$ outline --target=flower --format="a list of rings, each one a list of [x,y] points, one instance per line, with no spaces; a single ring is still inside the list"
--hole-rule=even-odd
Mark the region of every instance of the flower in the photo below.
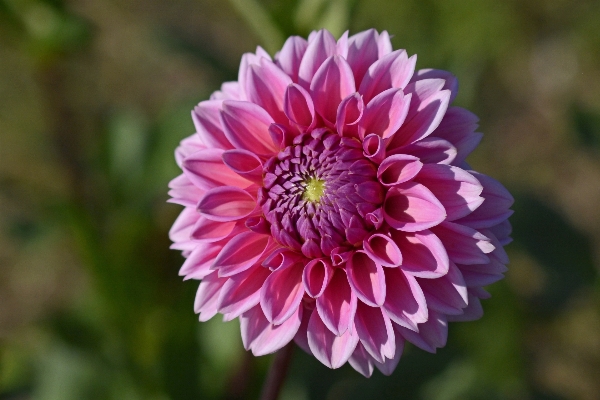
[[[202,322],[221,312],[225,321],[239,318],[243,345],[257,356],[274,352],[293,340],[329,368],[337,368],[348,362],[359,372],[369,377],[375,367],[390,375],[398,363],[406,340],[431,353],[446,343],[448,322],[473,320],[482,316],[481,300],[490,296],[482,287],[502,278],[509,260],[503,248],[509,241],[512,197],[498,181],[472,170],[464,160],[480,141],[476,115],[462,108],[449,105],[457,94],[457,79],[449,72],[430,69],[414,71],[416,56],[408,57],[405,50],[393,51],[388,33],[370,30],[336,40],[327,30],[319,30],[305,39],[291,36],[273,59],[261,48],[242,56],[237,82],[227,82],[191,112],[197,133],[183,140],[176,151],[176,160],[184,172],[170,183],[170,201],[185,207],[169,232],[175,249],[181,250],[186,259],[179,273],[187,279],[201,279],[194,306]]]

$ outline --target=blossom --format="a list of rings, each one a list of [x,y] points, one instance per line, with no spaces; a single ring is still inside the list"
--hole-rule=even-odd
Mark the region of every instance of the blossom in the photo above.
[[[406,340],[431,353],[446,343],[448,322],[473,320],[482,316],[481,300],[490,296],[482,287],[502,278],[509,260],[503,248],[509,241],[512,197],[497,180],[472,170],[464,160],[481,140],[475,115],[463,108],[450,105],[457,93],[457,79],[449,72],[431,69],[415,70],[416,57],[403,50],[393,51],[388,33],[370,30],[336,40],[326,29],[311,33],[307,40],[293,35],[273,58],[261,48],[242,56],[237,82],[227,82],[191,112],[197,133],[183,140],[176,151],[176,161],[184,172],[170,183],[170,201],[185,207],[169,232],[175,249],[181,250],[186,259],[179,273],[187,279],[201,280],[193,307],[203,322],[221,312],[225,321],[239,318],[243,345],[256,356],[272,353],[293,341],[331,369],[347,363],[367,377],[375,367],[389,375],[398,364]]]

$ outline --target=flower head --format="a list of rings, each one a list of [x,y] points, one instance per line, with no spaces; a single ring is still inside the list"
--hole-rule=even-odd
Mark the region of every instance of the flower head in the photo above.
[[[414,71],[416,57],[392,48],[387,32],[365,31],[350,37],[345,33],[338,41],[326,30],[311,33],[308,40],[291,36],[273,59],[262,49],[243,55],[237,82],[228,82],[191,112],[197,133],[183,140],[175,156],[184,173],[170,183],[172,201],[185,207],[170,232],[174,245],[187,258],[180,272],[187,279],[201,279],[194,306],[202,322],[221,312],[225,320],[240,319],[243,345],[257,356],[274,352],[292,340],[331,369],[347,363],[368,377],[375,367],[389,375],[397,365],[406,340],[431,353],[446,343],[448,321],[474,320],[482,315],[480,300],[490,295],[481,287],[502,279],[508,260],[503,248],[509,241],[512,197],[500,183],[470,169],[464,158],[480,143],[476,116],[462,108],[449,106],[457,92],[457,80],[448,72],[430,69]]]

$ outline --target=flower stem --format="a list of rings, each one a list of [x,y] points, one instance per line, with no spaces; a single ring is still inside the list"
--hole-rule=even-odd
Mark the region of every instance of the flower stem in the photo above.
[[[263,400],[277,400],[282,386],[285,380],[294,349],[294,342],[292,341],[276,353],[273,360],[264,384],[260,399]]]

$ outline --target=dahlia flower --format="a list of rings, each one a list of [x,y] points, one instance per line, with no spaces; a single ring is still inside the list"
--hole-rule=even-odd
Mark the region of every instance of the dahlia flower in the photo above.
[[[405,50],[393,50],[388,33],[370,30],[336,40],[327,30],[319,30],[307,38],[290,37],[274,58],[261,48],[242,56],[237,82],[227,82],[191,112],[197,133],[183,140],[174,155],[183,172],[170,183],[170,201],[185,207],[169,232],[175,249],[181,250],[186,259],[179,273],[187,279],[201,280],[193,308],[203,322],[221,312],[225,321],[239,318],[243,345],[257,356],[275,352],[292,341],[330,368],[338,368],[347,362],[360,373],[369,377],[375,367],[389,375],[398,364],[406,340],[431,353],[446,344],[448,321],[470,321],[482,316],[481,300],[490,296],[482,287],[502,278],[509,260],[503,248],[509,241],[512,197],[498,181],[472,170],[464,160],[480,141],[482,134],[476,132],[478,117],[463,108],[450,106],[457,93],[457,79],[447,71],[429,69],[415,70],[416,56],[408,57]]]

